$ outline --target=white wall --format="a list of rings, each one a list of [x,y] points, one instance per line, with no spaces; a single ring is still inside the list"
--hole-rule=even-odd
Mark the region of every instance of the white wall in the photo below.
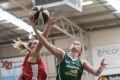
[[[115,59],[115,55],[110,54],[109,57],[109,59],[107,54],[107,57],[105,54],[102,58],[96,57],[96,54],[98,53],[96,53],[98,49],[108,49],[106,50],[111,49],[117,49],[115,48],[119,49],[120,47],[119,48],[120,42],[120,34],[119,36],[120,32],[120,28],[116,28],[116,29],[103,30],[99,31],[95,31],[90,33],[90,44],[92,53],[91,51],[91,53],[92,59],[94,63],[93,64],[93,65],[98,66],[98,65],[104,56],[106,59],[106,63],[107,62],[111,63],[109,62],[118,62],[120,59],[120,58],[118,60],[118,56],[119,58],[120,56],[120,53],[116,52],[117,54],[116,58]],[[102,74],[106,75],[107,74],[111,74],[120,73],[120,66],[114,67],[110,68],[109,63],[108,65],[109,68],[103,71]],[[108,61],[107,60],[107,59],[110,60]],[[97,60],[97,63],[94,62],[96,62]],[[120,65],[120,63],[118,64]],[[97,80],[97,78],[95,79]]]
[[[91,32],[90,35],[90,39],[91,47],[96,46],[98,46],[108,44],[116,43],[120,43],[120,34],[119,36],[120,32],[120,28],[117,28],[115,29],[103,30]]]
[[[9,57],[21,55],[19,54],[20,52],[20,50],[13,48],[12,45],[8,45],[6,46],[0,46],[0,58]]]
[[[69,38],[62,38],[64,39],[59,39],[55,41],[55,45],[60,48],[65,49],[69,49],[69,48],[71,44],[74,40],[75,39]]]

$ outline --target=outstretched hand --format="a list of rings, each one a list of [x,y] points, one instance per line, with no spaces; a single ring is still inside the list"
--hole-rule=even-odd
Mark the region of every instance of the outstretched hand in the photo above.
[[[99,66],[103,69],[106,68],[106,65],[109,65],[105,63],[105,57],[101,62],[101,66]]]
[[[59,19],[56,19],[56,20],[51,17],[50,16],[46,24],[50,26],[54,25]]]

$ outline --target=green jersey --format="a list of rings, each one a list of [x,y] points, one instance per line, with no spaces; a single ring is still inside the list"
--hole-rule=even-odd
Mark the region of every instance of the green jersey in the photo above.
[[[66,54],[65,54],[61,62],[59,62],[61,63],[57,65],[57,79],[55,80],[81,80],[81,77],[83,73],[83,66],[81,61],[80,58],[78,58],[74,60],[69,56]]]

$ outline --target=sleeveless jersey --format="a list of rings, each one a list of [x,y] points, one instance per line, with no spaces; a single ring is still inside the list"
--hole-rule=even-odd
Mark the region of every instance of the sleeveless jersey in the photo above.
[[[22,68],[22,77],[21,75],[22,79],[20,80],[46,80],[47,76],[45,66],[41,58],[35,63],[31,63],[27,61],[30,54],[30,52],[25,58]]]
[[[57,79],[55,80],[81,80],[81,77],[83,73],[83,68],[80,58],[75,59],[77,60],[73,60],[66,54],[65,54],[62,61],[57,65]]]

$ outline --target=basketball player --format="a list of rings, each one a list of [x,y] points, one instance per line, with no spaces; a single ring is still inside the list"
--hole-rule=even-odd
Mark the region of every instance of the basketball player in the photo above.
[[[81,77],[83,73],[83,70],[85,70],[91,73],[96,76],[100,75],[100,74],[106,66],[106,64],[104,62],[105,59],[102,60],[100,66],[97,68],[93,68],[95,67],[91,66],[87,60],[83,60],[79,57],[82,53],[82,50],[81,43],[77,41],[75,41],[71,44],[70,48],[70,52],[67,53],[63,50],[51,44],[44,38],[42,34],[41,34],[37,31],[36,26],[32,26],[35,32],[36,33],[39,40],[55,57],[56,55],[57,61],[57,79],[55,80],[81,80]]]
[[[26,49],[28,51],[24,60],[22,68],[22,72],[19,78],[19,80],[46,80],[47,77],[46,70],[45,66],[42,59],[41,58],[40,51],[42,47],[42,45],[40,41],[38,40],[37,36],[33,36],[32,40],[31,40],[26,44],[19,39],[18,41],[13,41],[15,42],[14,46],[17,48],[22,49]],[[49,17],[48,22],[47,21],[46,26],[42,34],[44,37],[45,38],[49,37],[48,36],[48,33],[53,24],[55,23],[52,18]],[[33,26],[36,26],[35,22],[31,22],[32,27]]]

